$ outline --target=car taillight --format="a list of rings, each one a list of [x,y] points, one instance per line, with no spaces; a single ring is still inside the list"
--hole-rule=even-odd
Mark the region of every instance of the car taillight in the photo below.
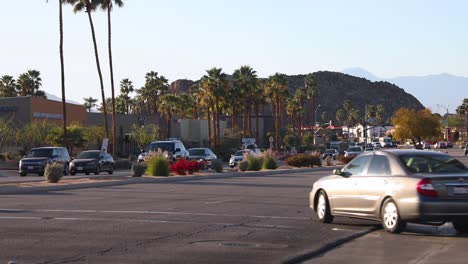
[[[421,179],[417,184],[417,192],[424,196],[435,197],[439,196],[438,195],[430,179]]]

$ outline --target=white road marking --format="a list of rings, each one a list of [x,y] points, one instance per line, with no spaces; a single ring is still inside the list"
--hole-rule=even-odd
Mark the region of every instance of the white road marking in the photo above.
[[[238,199],[224,199],[226,200],[213,201],[205,202],[205,204],[214,204],[226,202],[233,201],[238,201]]]
[[[0,220],[45,220],[49,221],[53,220],[60,221],[103,221],[107,222],[112,221],[126,222],[149,223],[157,223],[180,224],[202,224],[222,226],[237,226],[257,228],[275,228],[284,229],[297,228],[296,226],[276,225],[247,224],[239,223],[233,223],[211,222],[211,223],[191,221],[167,220],[141,219],[128,219],[106,218],[88,218],[86,217],[82,218],[74,217],[76,218],[64,217],[47,217],[11,216],[0,216]]]
[[[177,215],[188,215],[203,216],[226,217],[246,217],[251,218],[274,219],[280,219],[303,220],[310,220],[310,218],[304,217],[299,217],[277,216],[255,215],[247,215],[225,214],[204,213],[186,212],[180,212],[158,211],[148,211],[116,210],[79,210],[53,209],[34,209],[30,210],[26,209],[4,209],[0,208],[0,213],[15,212],[51,212],[76,213],[91,213],[114,214],[154,214]]]

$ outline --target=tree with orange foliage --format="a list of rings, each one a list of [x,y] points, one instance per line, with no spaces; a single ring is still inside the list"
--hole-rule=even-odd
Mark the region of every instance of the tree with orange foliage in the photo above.
[[[416,148],[416,144],[421,144],[423,140],[428,140],[440,137],[441,131],[440,116],[434,114],[428,109],[423,109],[418,111],[413,109],[401,108],[395,112],[392,118],[392,123],[395,128],[395,132],[394,135],[395,139],[402,141],[410,139],[412,143]]]

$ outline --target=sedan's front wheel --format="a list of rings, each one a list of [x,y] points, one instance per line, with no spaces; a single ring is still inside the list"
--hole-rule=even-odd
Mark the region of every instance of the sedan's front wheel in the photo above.
[[[406,222],[401,219],[399,213],[396,203],[391,199],[387,199],[382,207],[381,216],[382,225],[384,229],[391,233],[399,233],[404,230],[406,226]]]
[[[332,216],[331,211],[327,195],[324,191],[320,191],[317,203],[316,212],[317,210],[317,216],[320,222],[325,223],[332,223],[333,219],[333,214]]]

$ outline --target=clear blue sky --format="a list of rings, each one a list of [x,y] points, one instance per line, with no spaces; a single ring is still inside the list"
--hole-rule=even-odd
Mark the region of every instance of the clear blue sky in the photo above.
[[[212,0],[127,0],[124,7],[113,12],[113,48],[116,88],[122,78],[130,78],[138,89],[143,85],[145,72],[153,70],[165,76],[171,81],[184,78],[198,79],[211,67],[222,67],[227,74],[244,64],[250,65],[263,77],[279,72],[290,74],[301,74],[321,70],[340,71],[349,67],[361,67],[381,77],[388,77],[445,73],[468,77],[468,15],[468,1],[458,0],[397,0],[389,1],[363,0],[347,1],[329,0],[325,1],[311,0],[238,0],[234,1]],[[22,0],[18,1],[3,1],[0,13],[0,34],[1,38],[0,61],[0,75],[12,75],[16,77],[29,69],[36,69],[41,72],[44,91],[60,96],[60,74],[58,44],[58,0]],[[89,24],[85,13],[74,14],[70,6],[64,6],[64,23],[67,96],[73,100],[82,103],[82,98],[90,96],[100,99],[99,83],[95,64]],[[107,28],[105,12],[99,11],[93,14],[98,37],[99,49],[105,81],[106,96],[110,97],[107,57]]]

